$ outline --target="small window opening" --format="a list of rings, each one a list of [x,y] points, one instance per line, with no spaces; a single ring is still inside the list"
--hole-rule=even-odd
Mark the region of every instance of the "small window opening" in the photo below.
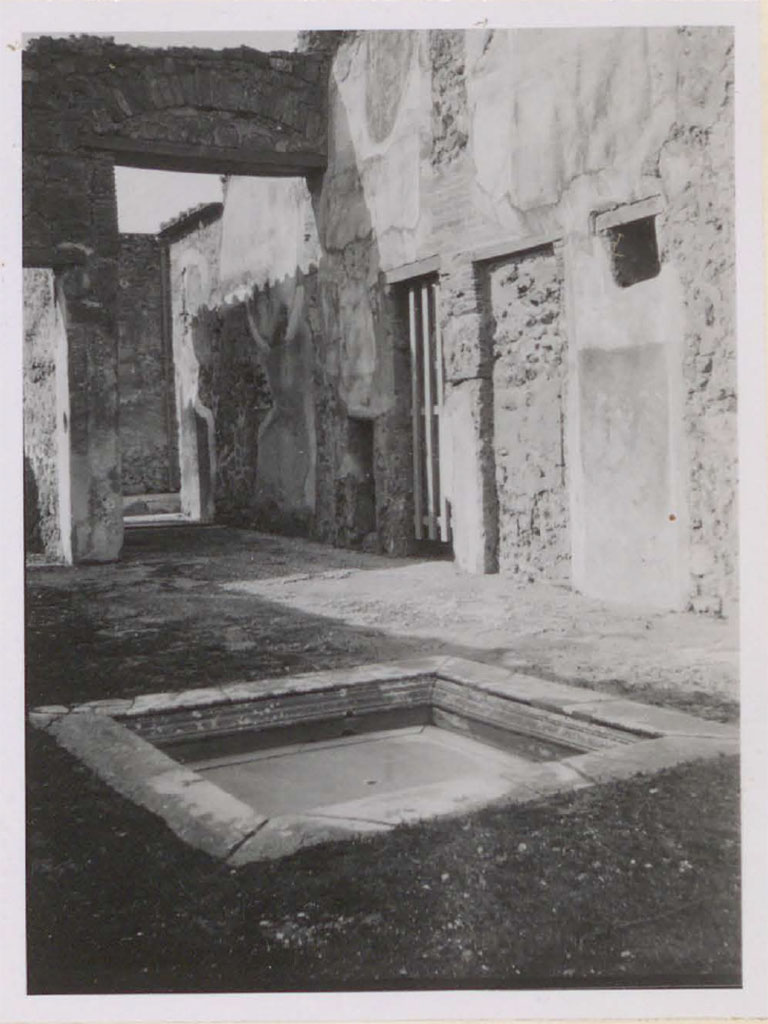
[[[656,277],[661,271],[654,216],[650,216],[609,228],[606,233],[609,241],[612,271],[613,277],[617,285],[623,288]]]

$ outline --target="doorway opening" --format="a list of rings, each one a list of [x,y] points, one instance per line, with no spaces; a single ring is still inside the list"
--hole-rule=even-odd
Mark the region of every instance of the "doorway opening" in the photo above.
[[[443,351],[438,317],[439,279],[435,273],[403,282],[401,288],[404,321],[407,326],[410,356],[414,524],[414,535],[419,553],[448,556],[451,552],[450,510],[443,484],[441,466],[441,441],[444,392]]]
[[[375,535],[377,527],[374,452],[374,420],[350,416],[347,421],[347,450],[344,462],[345,500],[346,519],[345,526],[346,542],[354,546],[365,543],[366,539]]]
[[[116,166],[115,180],[120,238],[118,298],[117,302],[119,421],[124,524],[128,527],[186,521],[202,518],[190,513],[191,504],[183,492],[189,489],[189,460],[179,413],[180,368],[176,359],[179,340],[174,341],[174,313],[171,294],[170,244],[163,229],[190,208],[222,199],[222,182],[218,175],[172,172]],[[206,471],[197,458],[196,475]]]

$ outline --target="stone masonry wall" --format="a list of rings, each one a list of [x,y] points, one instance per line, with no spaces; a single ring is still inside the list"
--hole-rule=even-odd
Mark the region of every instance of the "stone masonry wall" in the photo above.
[[[556,581],[568,579],[570,555],[569,517],[564,448],[565,426],[566,346],[562,314],[563,292],[562,265],[551,249],[544,249],[487,268],[488,331],[493,335],[494,352],[493,387],[495,465],[498,502],[498,562],[500,571]]]
[[[694,610],[730,614],[738,597],[738,564],[736,339],[735,282],[733,118],[733,41],[729,32],[681,29],[675,34],[680,83],[679,108],[686,113],[671,129],[658,154],[658,173],[671,200],[661,219],[662,257],[679,268],[686,311],[685,357],[683,367],[685,386],[685,426],[688,454],[691,562],[691,602]]]
[[[437,30],[430,33],[429,43],[432,72],[432,94],[433,98],[432,125],[433,129],[431,159],[434,166],[440,167],[455,161],[466,149],[469,139],[469,119],[466,77],[464,31]]]
[[[154,235],[124,235],[120,238],[118,312],[118,334],[120,417],[119,424],[122,490],[124,495],[172,492],[179,490],[178,447],[178,430],[175,406],[173,368],[170,338],[164,337],[164,309],[165,293],[162,283],[161,246]]]
[[[483,388],[490,372],[487,331],[482,326],[480,294],[472,285],[472,250],[520,251],[534,243],[561,240],[567,299],[567,406],[564,445],[575,586],[603,598],[714,612],[731,608],[736,590],[736,485],[732,94],[732,35],[728,29],[672,29],[472,31],[432,44],[438,58],[433,75],[435,145],[430,203],[432,234],[420,251],[442,254],[441,283],[453,474],[464,482],[464,536],[453,543],[465,565],[488,566],[496,512],[487,494],[488,454],[482,443]],[[631,204],[655,196],[660,204],[655,224],[662,264],[657,277],[622,289],[611,277],[606,239],[592,235],[589,219],[596,213]],[[464,68],[464,89],[441,70],[447,48],[454,66]],[[642,367],[643,379],[633,384],[633,368]],[[638,491],[640,467],[649,487]],[[619,387],[612,397],[600,389]]]

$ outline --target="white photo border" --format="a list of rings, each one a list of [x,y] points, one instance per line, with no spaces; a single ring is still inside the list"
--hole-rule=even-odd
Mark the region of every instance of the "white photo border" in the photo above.
[[[766,799],[768,695],[768,479],[764,310],[763,212],[760,71],[760,3],[740,0],[563,0],[303,0],[219,0],[5,0],[0,11],[0,78],[6,142],[1,167],[4,200],[0,207],[0,313],[5,330],[0,377],[4,443],[0,448],[0,477],[3,481],[2,580],[0,644],[4,657],[5,701],[0,748],[0,907],[0,993],[0,1020],[9,1022],[258,1021],[469,1020],[747,1018],[768,1017],[768,893],[768,803]],[[737,989],[383,992],[190,995],[27,996],[26,992],[24,899],[23,582],[21,359],[21,192],[20,71],[22,35],[164,31],[178,22],[181,6],[185,31],[236,33],[273,30],[379,28],[686,25],[730,25],[735,28],[737,306],[739,410],[743,836],[743,988]]]

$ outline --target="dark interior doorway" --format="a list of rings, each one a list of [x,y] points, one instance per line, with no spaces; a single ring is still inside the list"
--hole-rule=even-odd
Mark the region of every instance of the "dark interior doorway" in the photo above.
[[[441,476],[440,446],[444,391],[443,356],[438,314],[439,280],[436,273],[404,282],[401,286],[402,316],[408,332],[411,369],[411,404],[413,471],[414,535],[420,553],[451,554],[450,510]]]

